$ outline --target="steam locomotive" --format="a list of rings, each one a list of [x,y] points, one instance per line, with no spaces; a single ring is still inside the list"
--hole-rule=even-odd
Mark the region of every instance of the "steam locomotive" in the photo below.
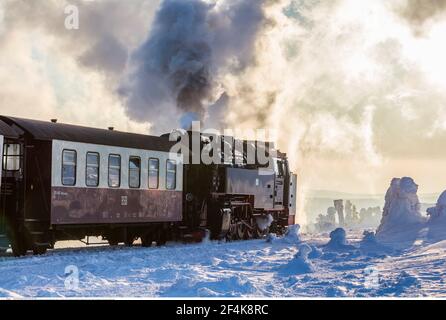
[[[207,232],[212,239],[242,240],[262,237],[268,232],[283,233],[287,226],[295,223],[297,176],[290,172],[286,154],[276,151],[272,157],[273,145],[251,141],[241,141],[228,136],[222,140],[221,148],[212,151],[222,162],[191,161],[208,147],[215,137],[200,132],[184,131],[172,139],[172,135],[152,136],[91,128],[58,123],[54,120],[48,122],[0,116],[1,183],[0,188],[0,248],[4,251],[11,246],[14,256],[25,255],[30,249],[36,254],[43,254],[59,240],[81,240],[93,236],[101,237],[112,245],[124,244],[130,246],[140,237],[141,246],[162,245],[169,241],[200,241]],[[248,148],[261,149],[269,155],[272,165],[266,166],[258,161],[246,161]],[[236,148],[225,148],[241,144],[244,151],[236,152]],[[182,139],[182,151],[172,152]],[[198,148],[189,147],[195,143]]]

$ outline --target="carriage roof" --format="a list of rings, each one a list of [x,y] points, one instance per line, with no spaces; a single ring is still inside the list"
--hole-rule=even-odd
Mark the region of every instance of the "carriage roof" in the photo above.
[[[0,135],[1,135],[8,138],[18,138],[18,136],[17,132],[6,123],[1,120],[0,121]]]
[[[59,140],[112,146],[141,149],[147,150],[164,151],[168,152],[175,143],[170,141],[165,137],[161,137],[139,134],[129,133],[112,130],[107,130],[67,124],[41,121],[11,117],[0,116],[0,134],[7,136],[12,135],[18,136],[15,130],[11,129],[14,125],[18,127],[34,139],[46,141]]]

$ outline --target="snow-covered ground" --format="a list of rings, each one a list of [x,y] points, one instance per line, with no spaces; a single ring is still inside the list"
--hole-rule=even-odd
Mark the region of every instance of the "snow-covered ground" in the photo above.
[[[328,235],[292,235],[284,238],[270,237],[266,240],[225,243],[213,243],[187,245],[171,244],[165,247],[144,248],[108,247],[68,248],[54,250],[43,256],[29,256],[21,258],[0,257],[0,297],[242,297],[436,297],[446,297],[446,241],[429,244],[418,241],[398,252],[379,246],[371,241],[361,244],[362,233],[347,232],[348,244],[324,246],[329,242]]]

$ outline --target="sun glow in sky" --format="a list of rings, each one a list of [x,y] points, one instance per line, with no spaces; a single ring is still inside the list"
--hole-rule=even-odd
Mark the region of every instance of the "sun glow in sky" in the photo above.
[[[422,38],[410,40],[403,44],[404,48],[404,52],[408,57],[412,59],[417,63],[419,63],[426,77],[431,81],[432,85],[436,85],[441,90],[446,90],[446,21],[434,25],[426,36]]]

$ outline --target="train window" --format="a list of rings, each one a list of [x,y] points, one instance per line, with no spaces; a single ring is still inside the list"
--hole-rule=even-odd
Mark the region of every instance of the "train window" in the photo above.
[[[130,157],[129,162],[129,187],[132,188],[140,188],[141,176],[140,177],[141,165],[141,159],[138,157]]]
[[[283,177],[284,175],[284,170],[283,161],[279,159],[274,159],[274,166],[275,172],[278,177]]]
[[[109,187],[116,188],[120,187],[121,181],[121,156],[119,155],[109,155],[108,179],[108,181]]]
[[[176,187],[176,168],[177,168],[175,160],[167,160],[166,171],[166,189],[170,190],[174,190]]]
[[[99,153],[89,152],[88,152],[86,156],[86,185],[90,187],[95,187],[99,186],[99,178],[100,158]]]
[[[279,176],[282,177],[284,176],[284,170],[283,161],[278,161],[278,168]]]
[[[159,159],[154,158],[150,158],[149,161],[149,188],[152,189],[158,189],[159,185]]]
[[[74,186],[76,183],[76,176],[77,156],[77,152],[73,150],[63,150],[62,161],[62,184],[66,186]]]
[[[4,144],[3,165],[3,169],[9,171],[18,171],[20,168],[21,153],[21,149],[20,144]]]

